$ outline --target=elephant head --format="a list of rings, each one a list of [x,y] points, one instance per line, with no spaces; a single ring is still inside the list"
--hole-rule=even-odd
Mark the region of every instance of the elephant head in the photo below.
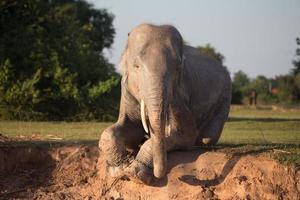
[[[120,65],[123,77],[123,83],[128,91],[132,94],[140,104],[141,119],[145,132],[150,132],[150,136],[152,141],[154,176],[160,178],[164,176],[166,172],[166,155],[165,132],[168,126],[169,108],[169,104],[174,96],[174,88],[176,88],[180,77],[180,72],[183,65],[183,54],[182,56],[183,41],[179,32],[172,26],[157,26],[146,24],[142,24],[128,34],[128,40],[126,48],[122,56]]]

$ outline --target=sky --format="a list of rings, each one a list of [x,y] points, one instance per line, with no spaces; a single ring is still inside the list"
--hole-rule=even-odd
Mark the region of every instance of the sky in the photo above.
[[[116,32],[114,43],[112,47],[106,54],[110,62],[118,66],[119,60],[127,40],[127,35],[133,28],[142,23],[165,24],[170,24],[176,27],[182,35],[185,40],[192,46],[202,46],[209,43],[219,52],[225,56],[225,60],[224,64],[232,74],[239,70],[243,71],[253,78],[259,75],[263,75],[267,77],[273,77],[277,75],[289,73],[292,67],[292,60],[295,59],[296,43],[296,37],[300,37],[300,0],[209,0],[152,0],[148,1],[144,0],[88,0],[97,8],[105,8],[115,16],[113,24],[115,28]]]

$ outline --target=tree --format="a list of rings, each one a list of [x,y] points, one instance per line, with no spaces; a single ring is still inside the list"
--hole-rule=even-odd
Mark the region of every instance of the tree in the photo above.
[[[280,101],[280,102],[293,103],[294,103],[298,101],[300,96],[299,91],[295,82],[295,78],[293,76],[289,75],[284,75],[276,77],[276,79],[278,83],[279,92],[278,93],[278,97]]]
[[[267,104],[276,103],[278,102],[278,98],[273,94],[272,93],[272,89],[273,85],[276,86],[276,81],[269,79],[266,77],[262,75],[258,75],[256,78],[251,81],[247,89],[246,90],[250,91],[253,89],[257,92],[258,96],[258,102],[260,103]]]
[[[293,60],[294,69],[293,67],[292,71],[293,76],[294,75],[298,75],[296,74],[300,73],[300,38],[296,38],[296,42],[298,46],[296,50],[296,58],[297,56],[296,60]]]
[[[300,38],[296,38],[296,43],[298,47],[296,49],[296,58],[293,62],[294,68],[292,68],[291,74],[282,76],[276,77],[276,79],[278,83],[279,91],[278,96],[280,100],[286,102],[290,103],[294,103],[299,102],[300,98],[300,46]]]
[[[216,51],[214,47],[213,48],[210,44],[206,44],[206,45],[202,47],[203,46],[200,46],[196,47],[200,53],[201,53],[209,57],[214,59],[222,64],[223,64],[223,62],[225,58],[222,54]]]
[[[300,89],[300,73],[297,73],[294,78],[295,84],[298,89]]]
[[[240,70],[235,73],[234,74],[233,80],[233,84],[238,88],[242,90],[245,87],[250,83],[250,79],[247,75],[247,74]]]
[[[248,85],[249,85],[250,81],[250,79],[243,71],[239,70],[238,72],[234,73],[232,85],[232,103],[235,104],[241,104],[243,99],[243,97],[245,94],[245,90]]]
[[[248,87],[251,89],[255,89],[256,90],[258,94],[269,93],[270,91],[270,83],[271,83],[266,77],[262,75],[258,75],[253,81],[252,80]]]
[[[53,0],[49,1],[31,0],[20,1],[16,0],[2,0],[0,4],[0,85],[0,115],[5,118],[22,119],[35,119],[56,120],[84,118],[91,115],[101,117],[109,109],[103,105],[101,114],[94,114],[97,110],[91,100],[94,96],[89,92],[92,87],[102,91],[96,95],[98,99],[102,96],[115,96],[111,100],[111,105],[116,105],[119,100],[114,90],[119,90],[119,76],[115,71],[114,66],[107,61],[103,54],[103,49],[111,47],[115,32],[112,23],[114,16],[103,9],[96,9],[90,4],[82,0]]]

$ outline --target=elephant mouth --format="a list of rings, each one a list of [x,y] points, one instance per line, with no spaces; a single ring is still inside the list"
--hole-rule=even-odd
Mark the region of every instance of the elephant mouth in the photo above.
[[[143,127],[145,132],[148,133],[149,133],[149,128],[147,120],[146,106],[144,101],[142,98],[140,105],[141,118]],[[169,118],[170,118],[169,115],[169,106],[167,106],[167,108],[165,112],[166,112],[164,116],[165,116],[165,123],[166,121],[165,128],[165,133],[167,133],[169,135],[171,131],[171,126]]]

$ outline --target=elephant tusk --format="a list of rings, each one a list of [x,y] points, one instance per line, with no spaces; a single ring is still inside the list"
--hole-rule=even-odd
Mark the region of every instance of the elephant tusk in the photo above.
[[[170,135],[171,129],[171,127],[169,117],[169,112],[167,112],[166,117],[166,134],[169,135]]]
[[[146,117],[145,112],[145,104],[143,100],[141,100],[141,112],[142,124],[145,131],[147,134],[149,132],[148,127],[146,122],[146,118],[145,115]]]
[[[167,135],[169,136],[171,132],[171,126],[168,120],[167,129]]]

